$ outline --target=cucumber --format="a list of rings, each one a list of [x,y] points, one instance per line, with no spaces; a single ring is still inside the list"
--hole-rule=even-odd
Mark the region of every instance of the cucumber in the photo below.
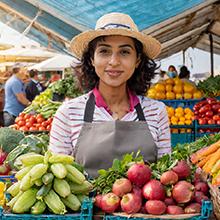
[[[52,183],[49,184],[45,185],[44,185],[39,189],[36,195],[36,197],[38,200],[42,200],[43,197],[46,196],[52,187]]]
[[[46,185],[52,183],[52,182],[54,178],[54,177],[53,173],[47,173],[43,175],[42,178],[42,182]]]

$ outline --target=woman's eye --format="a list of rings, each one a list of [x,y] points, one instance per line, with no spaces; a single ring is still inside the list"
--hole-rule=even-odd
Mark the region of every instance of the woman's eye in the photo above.
[[[108,53],[108,50],[107,49],[103,49],[98,52],[100,53]]]
[[[124,50],[120,52],[123,54],[130,54],[130,52],[126,50]]]

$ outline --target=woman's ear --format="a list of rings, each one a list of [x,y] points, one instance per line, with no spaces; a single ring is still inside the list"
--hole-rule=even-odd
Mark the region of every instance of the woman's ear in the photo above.
[[[90,58],[92,66],[94,66],[94,60],[91,56]]]
[[[136,61],[135,68],[139,68],[138,67],[141,61],[141,54],[139,53]]]

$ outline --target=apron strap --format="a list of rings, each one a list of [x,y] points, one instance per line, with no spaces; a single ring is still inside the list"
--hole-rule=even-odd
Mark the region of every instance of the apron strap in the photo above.
[[[95,97],[93,93],[92,92],[86,104],[84,115],[84,121],[87,122],[92,122],[93,120],[93,116],[95,105]]]
[[[91,122],[93,121],[93,117],[95,105],[95,97],[93,93],[94,92],[92,92],[86,104],[84,115],[84,121],[87,122]],[[146,121],[146,119],[145,119],[143,111],[139,102],[135,107],[137,114],[138,119],[139,117],[139,121]]]
[[[143,109],[141,108],[140,101],[135,107],[137,114],[138,119],[139,117],[139,121],[146,121],[145,117],[144,116]]]

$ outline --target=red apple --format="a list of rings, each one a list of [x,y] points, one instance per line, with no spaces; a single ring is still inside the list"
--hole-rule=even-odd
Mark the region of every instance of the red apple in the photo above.
[[[130,192],[131,192],[132,188],[132,184],[129,179],[123,178],[119,178],[121,179],[118,179],[114,182],[113,187],[113,194],[114,192],[117,196],[122,197],[126,194]]]
[[[97,194],[95,197],[95,204],[94,202],[95,206],[96,206],[100,208],[101,207],[100,204],[102,196],[101,194]]]
[[[104,195],[103,195],[101,199],[100,204],[102,210],[108,213],[116,211],[119,208],[120,204],[120,198],[116,195],[113,193],[108,193]]]
[[[142,204],[142,200],[138,195],[131,193],[129,193],[123,196],[121,201],[120,204],[124,212],[126,212],[128,214],[137,213],[141,208]]]

